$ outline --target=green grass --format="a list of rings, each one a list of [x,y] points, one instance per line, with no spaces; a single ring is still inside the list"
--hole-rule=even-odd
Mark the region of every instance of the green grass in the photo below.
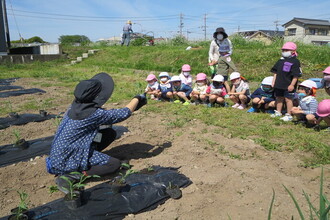
[[[142,92],[146,86],[145,77],[152,71],[158,73],[165,70],[173,74],[178,74],[182,65],[188,62],[192,67],[192,74],[195,75],[200,72],[208,73],[207,59],[209,42],[198,42],[193,45],[202,47],[198,50],[185,50],[188,44],[177,46],[160,45],[152,47],[123,47],[117,46],[99,47],[100,51],[77,65],[68,65],[70,60],[60,60],[48,62],[36,62],[28,64],[6,64],[0,66],[1,78],[18,77],[26,77],[41,78],[39,86],[50,86],[54,80],[57,86],[63,86],[71,89],[69,96],[73,94],[74,87],[80,80],[87,79],[100,72],[109,72],[115,80],[115,89],[110,102],[123,102]],[[243,139],[251,139],[269,150],[284,151],[295,151],[310,152],[304,159],[305,165],[312,166],[330,163],[330,149],[328,141],[328,134],[315,132],[310,129],[273,119],[267,114],[248,114],[244,111],[227,108],[205,108],[201,106],[184,106],[150,101],[148,106],[142,109],[147,113],[153,112],[161,115],[169,120],[164,121],[168,127],[186,129],[192,119],[197,119],[208,125],[220,127],[216,132],[225,136],[237,137]],[[234,45],[234,53],[232,57],[241,72],[251,83],[253,91],[258,85],[262,78],[271,74],[269,70],[280,57],[280,48],[284,42],[278,41],[268,46],[255,42],[247,42],[240,38],[235,38],[231,40]],[[317,46],[298,44],[299,59],[302,65],[304,79],[311,77],[321,77],[323,69],[329,64],[330,56],[330,48]],[[17,110],[27,108],[35,109],[40,108],[40,103],[34,103],[33,100],[28,101],[20,106],[11,106],[6,102],[0,103],[0,113],[8,113],[10,109]],[[63,50],[73,57],[93,47],[68,47]],[[328,97],[321,89],[316,96],[319,101]],[[45,106],[54,106],[55,100],[49,100],[44,103]]]

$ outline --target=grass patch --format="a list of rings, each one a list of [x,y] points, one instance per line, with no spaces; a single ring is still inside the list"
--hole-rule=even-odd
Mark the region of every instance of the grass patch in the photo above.
[[[158,73],[164,71],[174,74],[178,74],[182,65],[188,62],[192,67],[192,74],[195,75],[200,72],[209,73],[207,62],[209,42],[198,42],[195,46],[202,46],[199,50],[185,50],[187,45],[174,46],[164,45],[158,45],[154,47],[146,47],[132,46],[128,47],[112,46],[99,46],[100,51],[77,65],[69,65],[70,59],[45,62],[37,62],[26,64],[5,64],[0,66],[1,78],[20,77],[27,77],[42,78],[41,86],[49,86],[55,81],[57,86],[62,86],[70,89],[68,95],[72,96],[74,87],[80,80],[87,79],[100,72],[109,72],[115,80],[115,89],[110,102],[123,102],[130,99],[135,95],[143,92],[146,85],[145,78],[151,71]],[[142,109],[145,113],[152,112],[162,115],[166,118],[165,124],[171,128],[186,128],[191,120],[196,119],[206,124],[218,127],[217,131],[202,131],[217,133],[245,139],[252,139],[269,150],[298,150],[312,153],[313,157],[304,159],[307,165],[330,164],[330,150],[327,133],[318,133],[300,126],[296,126],[291,123],[285,123],[277,119],[271,119],[268,114],[248,114],[244,111],[228,108],[205,108],[201,106],[185,106],[166,103],[149,101],[148,105]],[[248,42],[240,38],[231,39],[234,45],[234,53],[232,57],[242,74],[249,80],[256,83],[251,83],[254,91],[263,77],[271,75],[270,70],[280,56],[282,41],[277,41],[267,46],[257,42]],[[330,48],[318,46],[298,44],[299,59],[302,65],[304,79],[321,76],[330,59]],[[0,114],[20,109],[39,109],[41,104],[31,100],[21,106],[11,106],[5,102],[0,103]],[[77,56],[93,47],[68,47],[63,50],[69,54],[69,58]],[[46,109],[54,105],[55,100],[46,100],[44,104]],[[316,97],[319,101],[327,96],[321,89]]]

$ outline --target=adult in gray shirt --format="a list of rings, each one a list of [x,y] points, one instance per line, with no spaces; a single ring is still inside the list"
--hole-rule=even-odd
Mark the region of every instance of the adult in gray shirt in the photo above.
[[[130,40],[130,34],[133,33],[132,27],[132,23],[129,19],[123,27],[123,33],[122,38],[121,45],[122,47],[125,43],[126,46],[129,46]]]

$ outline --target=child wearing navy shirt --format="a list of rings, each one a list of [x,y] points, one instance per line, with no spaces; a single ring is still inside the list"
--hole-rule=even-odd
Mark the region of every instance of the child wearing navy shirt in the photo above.
[[[192,91],[192,88],[189,86],[185,84],[181,83],[181,80],[179,76],[174,76],[171,78],[171,82],[173,87],[173,98],[177,100],[173,101],[176,103],[180,103],[182,99],[184,101],[183,105],[190,105],[190,103],[189,96]]]
[[[267,113],[274,113],[273,107],[274,109],[275,105],[275,99],[273,90],[272,86],[273,76],[269,76],[269,77],[264,78],[262,82],[260,87],[253,92],[251,96],[252,100],[252,107],[246,112],[255,112],[264,111]]]
[[[276,108],[275,112],[272,117],[282,116],[282,110],[285,102],[287,113],[280,120],[286,121],[290,121],[293,119],[291,115],[291,110],[293,106],[293,101],[295,94],[298,79],[302,74],[300,66],[300,62],[297,58],[297,52],[296,54],[297,47],[295,43],[291,42],[288,42],[283,45],[282,50],[282,56],[280,60],[278,60],[271,70],[274,74],[273,84],[276,101]]]

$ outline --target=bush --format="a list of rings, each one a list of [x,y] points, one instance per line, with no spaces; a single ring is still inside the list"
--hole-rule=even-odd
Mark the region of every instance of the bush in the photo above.
[[[187,45],[188,43],[188,42],[185,37],[179,35],[175,37],[169,42],[174,46],[176,46]]]
[[[89,38],[87,36],[83,35],[62,35],[61,37],[60,35],[59,42],[62,44],[67,45],[80,44],[80,45],[84,46],[90,43],[91,42]]]

